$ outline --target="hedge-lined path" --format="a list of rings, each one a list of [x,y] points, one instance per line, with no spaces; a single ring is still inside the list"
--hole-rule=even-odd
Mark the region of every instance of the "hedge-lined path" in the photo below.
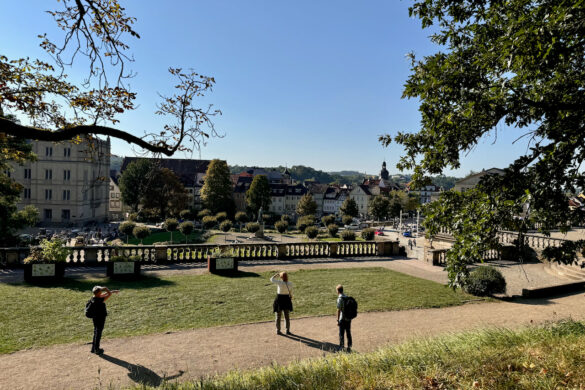
[[[0,389],[85,389],[117,387],[143,383],[154,385],[160,384],[165,377],[181,381],[228,371],[235,368],[248,369],[269,365],[273,362],[284,364],[297,359],[316,357],[333,352],[337,341],[337,329],[334,315],[292,320],[292,330],[295,336],[276,336],[273,323],[260,323],[202,329],[119,339],[105,339],[103,344],[106,354],[102,357],[89,354],[89,344],[70,344],[17,352],[0,356]],[[398,343],[412,338],[486,327],[515,327],[568,318],[585,321],[585,299],[582,293],[558,298],[508,302],[482,303],[439,309],[428,309],[387,312],[362,313],[353,321],[354,351],[367,352],[389,343]],[[115,322],[115,312],[108,321]]]

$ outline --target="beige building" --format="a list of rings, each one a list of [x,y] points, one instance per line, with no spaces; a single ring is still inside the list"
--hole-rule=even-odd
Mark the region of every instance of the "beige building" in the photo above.
[[[482,177],[489,174],[493,174],[502,175],[504,174],[504,170],[497,168],[492,168],[484,171],[470,175],[456,182],[453,190],[456,191],[462,192],[468,189],[474,188],[479,182]]]
[[[14,170],[11,174],[12,178],[24,187],[20,202],[18,204],[19,210],[29,205],[35,206],[39,210],[40,224],[48,226],[53,225],[59,226],[76,225],[107,220],[108,214],[109,187],[110,139],[104,141],[97,139],[90,142],[85,140],[78,144],[70,142],[55,143],[43,141],[30,141],[32,145],[32,150],[37,156],[37,161],[26,163],[22,165],[13,164]]]
[[[372,197],[372,194],[368,186],[361,184],[363,185],[358,185],[353,188],[349,193],[349,197],[355,201],[358,207],[358,210],[361,217],[365,217],[368,213],[368,209],[369,203]]]

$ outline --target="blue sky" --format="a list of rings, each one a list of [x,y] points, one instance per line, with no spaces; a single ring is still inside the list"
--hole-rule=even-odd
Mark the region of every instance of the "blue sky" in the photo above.
[[[138,19],[135,28],[142,39],[129,39],[135,60],[130,66],[138,75],[130,81],[131,88],[138,93],[139,109],[123,114],[117,127],[140,136],[146,130],[159,130],[163,124],[161,118],[154,115],[158,94],[171,94],[173,83],[167,72],[168,66],[191,68],[201,74],[215,77],[217,83],[213,92],[199,104],[211,103],[224,113],[215,120],[216,127],[226,137],[212,140],[201,151],[201,159],[222,158],[230,164],[263,166],[304,165],[327,171],[351,170],[376,174],[385,158],[391,173],[398,173],[395,165],[402,150],[396,143],[385,149],[377,142],[378,135],[399,130],[416,131],[420,120],[416,100],[401,100],[403,85],[409,74],[409,62],[405,55],[412,51],[419,57],[438,50],[427,38],[431,31],[421,29],[419,21],[408,16],[409,0],[342,1],[198,1],[188,0],[166,1],[155,0],[121,1],[128,13]],[[55,0],[29,0],[20,2],[4,1],[0,4],[2,46],[0,53],[12,57],[46,58],[38,45],[37,35],[47,32],[50,37],[58,37],[52,17],[42,11],[60,6]],[[526,150],[526,144],[510,145],[521,133],[512,129],[499,130],[496,144],[493,136],[482,140],[474,151],[464,158],[460,169],[444,173],[463,177],[471,170],[505,166]],[[114,140],[111,152],[121,155],[134,155],[127,143]],[[67,71],[74,79],[85,74],[82,65]]]

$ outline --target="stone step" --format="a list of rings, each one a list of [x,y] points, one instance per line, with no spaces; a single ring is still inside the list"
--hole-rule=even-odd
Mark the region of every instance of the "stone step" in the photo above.
[[[555,272],[560,275],[570,279],[577,280],[585,280],[585,269],[583,269],[579,266],[568,265],[555,263],[551,263],[550,268]]]

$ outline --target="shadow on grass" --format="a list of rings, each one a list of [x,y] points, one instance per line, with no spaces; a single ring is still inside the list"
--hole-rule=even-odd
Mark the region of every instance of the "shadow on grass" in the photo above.
[[[128,377],[136,383],[145,386],[159,387],[164,381],[170,381],[183,375],[184,371],[180,370],[177,374],[167,377],[168,376],[161,377],[153,371],[143,366],[135,364],[104,354],[99,357],[109,362],[115,364],[128,370]]]
[[[62,282],[35,284],[24,283],[20,286],[27,288],[31,287],[50,288],[61,288],[83,292],[91,291],[95,285],[105,285],[112,289],[123,289],[127,288],[136,289],[146,289],[167,286],[175,285],[176,283],[172,281],[150,276],[142,276],[138,278],[130,280],[113,280],[106,278],[96,279],[92,280],[64,278]]]
[[[214,275],[222,277],[233,278],[238,278],[255,277],[253,278],[261,277],[261,275],[257,273],[253,272],[238,271],[236,272],[231,272],[223,274],[212,274]]]
[[[292,333],[288,335],[283,334],[283,336],[299,342],[309,347],[318,349],[327,352],[339,352],[341,349],[339,345],[327,342],[324,342],[312,339]]]

